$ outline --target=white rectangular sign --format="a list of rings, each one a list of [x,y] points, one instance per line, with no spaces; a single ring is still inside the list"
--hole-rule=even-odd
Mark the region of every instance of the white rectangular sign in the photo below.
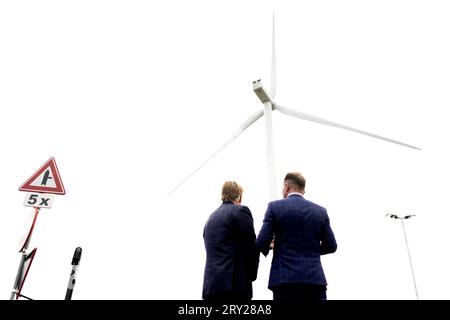
[[[23,205],[26,206],[34,207],[47,208],[51,208],[54,197],[54,195],[50,194],[37,193],[31,192],[27,192],[25,198]]]

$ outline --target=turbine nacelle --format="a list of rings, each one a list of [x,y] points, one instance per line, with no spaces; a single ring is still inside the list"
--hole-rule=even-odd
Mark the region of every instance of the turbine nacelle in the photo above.
[[[263,104],[267,102],[269,102],[273,105],[274,104],[268,93],[263,86],[262,83],[260,79],[253,81],[253,89],[256,94]]]

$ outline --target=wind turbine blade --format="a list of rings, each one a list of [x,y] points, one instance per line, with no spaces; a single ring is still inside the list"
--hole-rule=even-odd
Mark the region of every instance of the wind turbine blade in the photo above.
[[[274,105],[274,108],[287,115],[302,119],[304,120],[313,122],[328,126],[335,127],[341,129],[350,131],[369,136],[378,139],[399,145],[417,150],[421,150],[420,148],[392,139],[375,134],[361,130],[348,126],[334,122],[321,118],[308,114],[287,108],[278,105]]]
[[[229,140],[228,140],[216,151],[205,161],[185,178],[172,189],[167,195],[168,198],[171,194],[175,191],[183,184],[192,176],[203,167],[219,153],[225,148],[235,139],[250,126],[260,118],[263,116],[264,112],[263,110],[260,110],[251,115],[246,121],[242,123]]]
[[[273,16],[272,43],[272,51],[271,72],[271,84],[270,89],[271,99],[274,100],[276,92],[276,62],[275,41],[275,12],[273,12]]]

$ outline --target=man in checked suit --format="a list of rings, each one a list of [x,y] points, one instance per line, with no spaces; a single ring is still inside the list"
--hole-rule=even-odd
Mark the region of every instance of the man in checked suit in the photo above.
[[[256,279],[260,253],[256,248],[255,242],[256,238],[252,215],[248,207],[241,204],[243,189],[239,184],[233,181],[226,181],[222,188],[222,203],[209,217],[204,228],[203,234],[206,253],[206,263],[204,273],[203,291],[202,296],[204,300],[216,302],[231,301],[249,301],[252,297],[252,282]]]
[[[336,252],[337,245],[326,209],[304,198],[305,186],[305,179],[300,173],[295,172],[286,174],[284,181],[282,193],[284,198],[269,203],[265,215],[262,227],[256,241],[257,248],[266,256],[273,245],[273,257],[268,286],[273,292],[273,300],[327,300],[326,289],[327,283],[321,263],[320,256],[326,254]]]

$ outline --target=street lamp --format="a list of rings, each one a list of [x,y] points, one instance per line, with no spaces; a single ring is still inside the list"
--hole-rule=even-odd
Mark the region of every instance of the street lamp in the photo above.
[[[387,217],[395,219],[400,219],[401,221],[402,226],[406,245],[408,254],[411,271],[414,284],[415,292],[417,300],[419,300],[418,290],[417,288],[415,276],[412,261],[409,247],[405,229],[403,220],[409,219],[415,216],[416,215],[407,215],[402,217],[394,214],[386,214]]]

